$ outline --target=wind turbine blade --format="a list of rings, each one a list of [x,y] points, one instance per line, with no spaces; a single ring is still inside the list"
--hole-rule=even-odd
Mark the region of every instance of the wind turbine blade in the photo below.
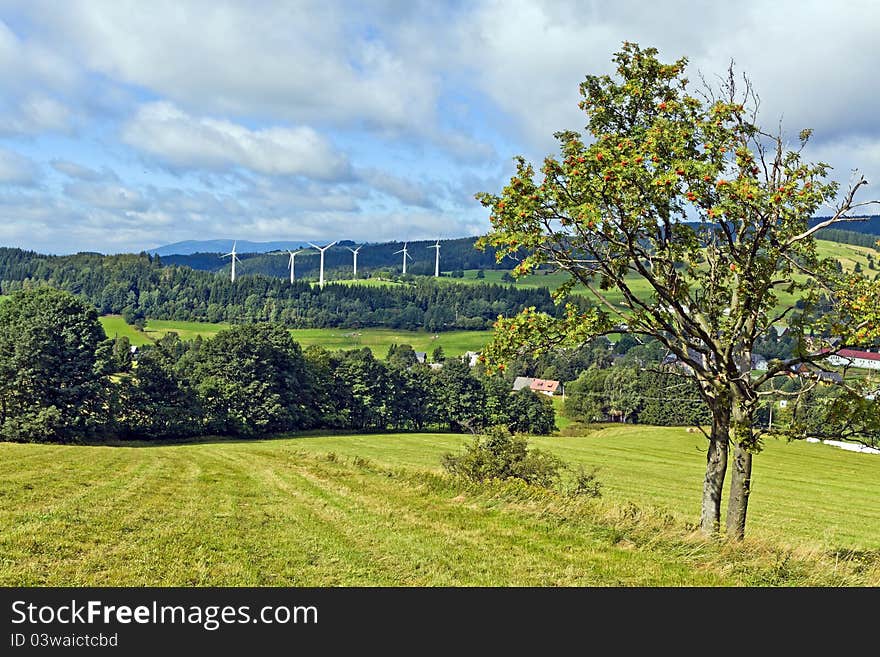
[[[334,245],[337,244],[338,240],[334,241],[324,247],[326,249],[328,249]]]
[[[320,252],[321,248],[314,244],[310,242],[308,244],[312,247],[319,250]]]

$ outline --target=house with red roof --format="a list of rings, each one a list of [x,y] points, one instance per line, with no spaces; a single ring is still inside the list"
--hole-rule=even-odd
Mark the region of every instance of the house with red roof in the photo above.
[[[832,365],[842,367],[852,367],[866,369],[873,369],[880,370],[880,353],[846,348],[840,350],[835,354],[828,356],[827,361]]]
[[[527,387],[534,392],[541,393],[549,396],[553,396],[559,388],[561,382],[554,380],[549,380],[527,377],[516,377],[513,384],[513,390],[516,391]]]

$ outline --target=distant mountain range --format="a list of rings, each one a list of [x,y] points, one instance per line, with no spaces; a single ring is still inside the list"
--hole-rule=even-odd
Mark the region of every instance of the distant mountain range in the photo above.
[[[162,256],[175,255],[190,255],[196,253],[228,253],[231,249],[235,241],[237,253],[263,253],[275,251],[292,250],[307,246],[307,241],[285,241],[255,242],[244,240],[222,239],[214,239],[210,240],[187,240],[157,247],[146,250],[149,254]]]

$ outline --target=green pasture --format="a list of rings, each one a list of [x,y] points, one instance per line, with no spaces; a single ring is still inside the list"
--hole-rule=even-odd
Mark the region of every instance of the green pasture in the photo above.
[[[157,446],[66,446],[0,443],[0,585],[25,586],[223,586],[374,586],[563,586],[880,585],[880,508],[880,457],[851,453],[820,445],[770,442],[756,459],[749,536],[742,546],[704,540],[694,532],[704,460],[702,438],[683,429],[622,426],[593,431],[582,437],[547,437],[535,442],[572,462],[597,467],[604,493],[600,500],[582,499],[505,483],[467,484],[441,474],[439,455],[460,449],[468,437],[449,434],[403,434],[294,437],[261,441],[218,441]]]
[[[303,346],[319,345],[331,350],[355,349],[369,346],[377,357],[384,357],[390,344],[411,344],[416,351],[431,352],[441,346],[447,356],[460,355],[467,351],[480,351],[492,335],[490,331],[458,331],[435,333],[376,328],[358,329],[294,329],[290,331],[293,338]],[[198,336],[209,338],[230,325],[196,322],[186,322],[166,320],[147,320],[145,331],[139,331],[125,323],[121,316],[112,315],[99,318],[108,337],[127,336],[135,346],[151,342],[169,332],[177,332],[182,339],[192,339]]]

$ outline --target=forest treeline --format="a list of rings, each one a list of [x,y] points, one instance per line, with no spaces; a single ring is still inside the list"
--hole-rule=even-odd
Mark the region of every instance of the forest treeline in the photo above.
[[[29,442],[72,442],[105,438],[153,440],[214,434],[247,437],[313,429],[369,431],[444,429],[477,431],[489,426],[505,425],[511,431],[545,434],[554,430],[554,409],[548,398],[528,390],[513,392],[509,381],[499,377],[485,377],[459,359],[446,359],[439,370],[418,362],[411,347],[395,344],[384,361],[377,359],[368,348],[334,353],[315,346],[303,351],[282,325],[263,323],[231,327],[210,340],[182,341],[173,333],[133,353],[127,338],[106,339],[95,308],[66,292],[46,287],[16,293],[0,307],[0,439]]]
[[[880,235],[849,230],[825,228],[821,230],[816,234],[816,238],[834,242],[872,248],[880,252]]]
[[[130,324],[145,319],[241,323],[274,322],[290,328],[371,327],[434,331],[489,328],[498,315],[511,315],[528,306],[554,314],[560,310],[552,301],[549,290],[492,284],[458,285],[437,282],[429,278],[418,278],[407,284],[380,286],[329,284],[322,290],[312,283],[257,275],[241,275],[233,284],[226,275],[177,266],[163,266],[158,256],[128,254],[108,256],[87,253],[65,256],[48,256],[18,249],[0,248],[0,291],[5,294],[21,289],[45,285],[68,291],[85,299],[103,314],[122,314]],[[574,302],[587,303],[581,297]]]

